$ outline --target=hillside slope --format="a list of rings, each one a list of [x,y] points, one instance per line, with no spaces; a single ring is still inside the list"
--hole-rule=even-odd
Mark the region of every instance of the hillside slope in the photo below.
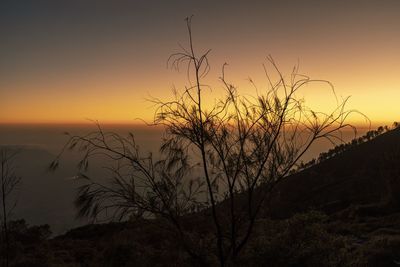
[[[398,201],[391,198],[400,192],[400,150],[400,129],[395,129],[379,136],[370,141],[351,147],[342,153],[293,175],[288,177],[275,189],[270,211],[273,217],[283,218],[298,212],[310,209],[319,209],[327,213],[336,212],[351,205],[366,204],[389,201]]]

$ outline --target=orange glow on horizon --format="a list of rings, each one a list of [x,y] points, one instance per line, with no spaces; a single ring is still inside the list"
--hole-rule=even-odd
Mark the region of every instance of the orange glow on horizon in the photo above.
[[[179,72],[167,69],[166,62],[170,54],[179,51],[179,44],[186,47],[188,38],[183,18],[188,14],[196,14],[193,24],[195,50],[199,53],[211,48],[210,60],[211,70],[205,82],[213,87],[216,93],[223,87],[218,80],[224,62],[229,63],[226,70],[227,80],[238,86],[239,93],[253,95],[254,90],[247,80],[251,76],[261,91],[267,84],[262,65],[269,54],[273,56],[284,75],[289,76],[293,66],[299,61],[300,73],[315,79],[323,79],[333,82],[338,98],[351,96],[347,108],[359,110],[370,119],[373,125],[389,125],[394,121],[400,121],[400,89],[398,83],[400,55],[397,50],[400,45],[398,3],[393,2],[383,5],[374,2],[359,4],[346,0],[340,5],[331,3],[317,4],[293,2],[289,5],[282,3],[230,3],[229,13],[224,3],[200,3],[183,5],[179,10],[173,5],[162,5],[150,8],[144,3],[126,4],[114,3],[99,4],[97,14],[90,5],[73,16],[61,8],[45,9],[49,13],[40,14],[34,8],[20,19],[11,19],[21,10],[17,7],[12,7],[8,18],[12,25],[3,29],[5,42],[0,45],[0,123],[87,123],[88,119],[110,124],[140,124],[140,119],[152,121],[155,107],[145,99],[152,97],[171,99],[171,87],[183,88],[188,84],[184,65]],[[332,105],[333,96],[326,86],[312,86],[305,91],[305,98],[308,104],[318,110],[324,109]],[[362,117],[351,117],[348,122],[362,125],[367,124]],[[61,6],[74,7],[68,0]],[[143,7],[146,12],[140,12],[136,5]],[[210,105],[214,99],[209,99],[205,104]],[[244,17],[239,23],[238,16]]]

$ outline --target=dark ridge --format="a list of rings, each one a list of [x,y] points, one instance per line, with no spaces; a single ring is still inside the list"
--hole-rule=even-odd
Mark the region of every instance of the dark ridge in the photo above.
[[[313,209],[321,210],[329,214],[346,208],[351,205],[368,204],[379,202],[384,200],[390,197],[390,192],[400,190],[397,184],[392,181],[394,176],[400,174],[400,164],[398,164],[400,157],[400,129],[398,128],[380,135],[369,141],[350,147],[345,151],[331,158],[325,160],[300,172],[294,174],[288,177],[274,189],[274,196],[269,210],[272,217],[281,218],[289,217],[295,213]]]

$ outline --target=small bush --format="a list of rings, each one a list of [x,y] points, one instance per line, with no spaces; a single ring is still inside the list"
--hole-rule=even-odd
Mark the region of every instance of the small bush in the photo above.
[[[248,266],[263,266],[267,264],[270,266],[345,266],[348,262],[349,249],[345,238],[328,232],[325,227],[324,223],[327,217],[319,212],[310,212],[296,215],[289,219],[282,221],[264,221],[259,227],[258,237],[251,242],[246,252],[246,257],[242,259],[242,264]]]

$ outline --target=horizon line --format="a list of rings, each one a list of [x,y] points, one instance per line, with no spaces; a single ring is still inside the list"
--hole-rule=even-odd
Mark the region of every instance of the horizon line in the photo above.
[[[100,124],[98,125],[111,126],[124,126],[147,127],[159,127],[163,125],[155,125],[147,124],[144,122],[114,121],[116,122],[108,121],[103,122],[94,120],[92,121],[81,122],[73,121],[25,121],[27,122],[21,121],[12,122],[8,121],[3,121],[5,122],[0,121],[0,126],[32,126],[36,125],[45,126],[86,126]],[[362,123],[361,122],[350,124],[359,129],[373,129],[382,126],[387,126],[391,127],[393,122],[387,124],[387,122],[380,122]]]

